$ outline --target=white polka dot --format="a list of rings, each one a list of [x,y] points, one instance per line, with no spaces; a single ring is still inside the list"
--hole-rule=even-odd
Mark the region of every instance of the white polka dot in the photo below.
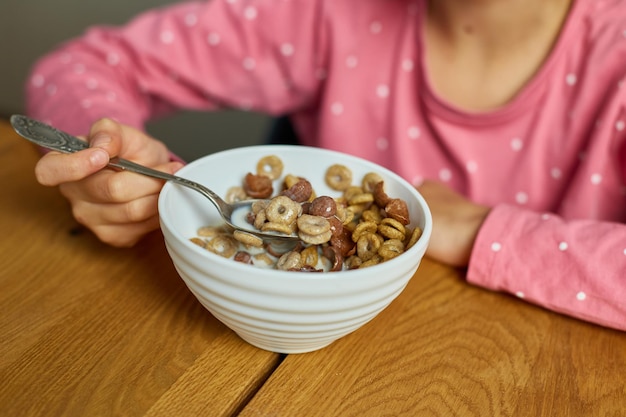
[[[444,169],[446,168],[442,169],[441,169],[439,173],[439,179],[445,182],[447,182],[451,180],[452,176],[452,172],[448,169]]]
[[[256,8],[252,6],[249,6],[244,9],[244,17],[249,20],[253,20],[257,18],[258,13]]]
[[[520,151],[523,147],[523,141],[519,138],[513,138],[510,143],[511,147],[514,151]]]
[[[519,204],[525,204],[527,203],[529,198],[527,193],[520,191],[521,192],[517,192],[515,196],[515,201]]]
[[[242,64],[243,64],[244,69],[249,70],[249,71],[254,69],[256,65],[256,61],[252,58],[250,57],[248,57],[244,59]]]
[[[597,185],[601,183],[602,179],[602,175],[597,173],[595,173],[591,175],[590,180],[592,184]]]
[[[343,113],[344,112],[344,108],[343,104],[339,102],[336,102],[331,105],[331,113],[335,115],[339,115]]]
[[[77,74],[82,74],[84,73],[86,69],[84,65],[82,64],[76,64],[74,67],[74,72]]]
[[[580,301],[582,301],[586,299],[587,297],[586,293],[582,291],[581,291],[576,294],[576,298]]]
[[[350,56],[346,58],[346,66],[350,68],[355,68],[358,64],[358,58],[354,56]]]
[[[414,176],[411,182],[415,187],[419,187],[424,181],[424,177],[420,175],[415,175],[417,176]]]
[[[414,61],[411,59],[404,59],[402,62],[402,69],[407,72],[409,72],[413,71],[414,67]]]
[[[207,37],[207,41],[210,45],[214,46],[219,44],[221,40],[221,38],[219,34],[214,32],[211,32]]]
[[[92,105],[91,101],[87,99],[85,99],[81,101],[81,106],[86,109],[91,107]]]
[[[493,242],[491,245],[491,249],[493,252],[497,252],[501,251],[502,247],[501,243],[497,242]]]
[[[626,126],[626,123],[624,121],[620,120],[618,121],[617,121],[615,126],[616,130],[621,131],[623,131]]]
[[[466,162],[466,170],[471,173],[473,173],[477,172],[478,168],[478,165],[476,161],[472,160]]]
[[[568,244],[565,242],[560,242],[558,246],[558,249],[561,251],[566,251],[568,248]]]
[[[562,171],[558,168],[555,167],[550,170],[550,174],[552,178],[557,179],[561,178],[562,174]]]
[[[66,64],[68,64],[72,59],[72,58],[71,54],[67,53],[63,53],[60,58],[61,63]]]
[[[410,126],[407,132],[409,138],[413,140],[420,138],[421,132],[419,128],[415,126]]]
[[[106,93],[106,97],[108,101],[112,102],[116,101],[117,97],[117,95],[115,92],[111,91],[110,91]]]
[[[172,44],[174,41],[175,36],[173,32],[169,30],[164,30],[160,35],[160,39],[162,43],[167,44]]]
[[[376,21],[375,21],[370,24],[370,32],[374,34],[376,34],[380,33],[382,29],[382,25],[380,22]]]
[[[50,96],[52,96],[56,94],[57,90],[57,88],[55,84],[50,84],[46,86],[46,93]]]
[[[525,296],[524,292],[520,291],[516,292],[515,294],[517,297],[522,299],[526,297]]]
[[[572,86],[576,84],[577,80],[577,76],[575,74],[571,73],[567,75],[565,81],[568,85]]]
[[[623,251],[623,254],[626,255],[626,247]]]
[[[195,26],[197,23],[198,19],[197,15],[193,13],[190,13],[185,16],[185,24],[189,27]]]
[[[545,221],[545,220],[549,220],[552,216],[548,213],[544,213],[541,215],[541,219]]]
[[[107,54],[106,60],[108,65],[114,66],[118,65],[120,61],[120,56],[116,53],[110,52],[112,53]]]
[[[384,137],[381,137],[376,140],[376,145],[377,149],[381,150],[385,150],[388,149],[389,144],[388,139]]]
[[[95,90],[98,86],[99,83],[98,82],[96,79],[90,78],[85,84],[87,88],[91,90]]]
[[[33,86],[39,88],[43,86],[45,82],[45,78],[41,75],[39,74],[37,74],[33,76],[31,82]]]
[[[383,84],[377,86],[376,91],[377,96],[381,98],[386,98],[389,96],[390,90],[388,86]]]
[[[288,43],[285,43],[281,45],[280,50],[282,55],[285,56],[292,56],[294,53],[294,48],[292,44]]]

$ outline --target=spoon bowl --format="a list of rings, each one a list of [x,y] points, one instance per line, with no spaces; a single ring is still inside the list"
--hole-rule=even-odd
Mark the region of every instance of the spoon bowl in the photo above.
[[[257,236],[267,242],[297,242],[299,239],[297,235],[288,235],[259,231],[251,225],[244,227],[233,221],[233,215],[235,211],[244,210],[250,211],[251,205],[258,200],[245,200],[230,204],[210,189],[201,184],[179,176],[155,170],[122,158],[115,157],[110,159],[108,166],[114,168],[129,171],[159,179],[177,183],[198,192],[208,199],[217,209],[220,215],[227,225],[233,229]],[[15,131],[24,138],[44,148],[64,153],[72,153],[89,148],[88,143],[42,122],[22,115],[12,115],[10,121]]]

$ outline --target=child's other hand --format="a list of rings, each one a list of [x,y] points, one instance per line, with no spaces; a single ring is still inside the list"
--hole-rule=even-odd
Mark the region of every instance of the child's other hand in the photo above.
[[[433,219],[433,230],[426,255],[438,261],[458,267],[464,267],[468,265],[473,245],[479,229],[491,208],[476,204],[445,185],[434,181],[425,181],[418,189],[429,205]]]
[[[134,128],[120,124],[109,119],[105,119],[95,122],[87,139],[91,148],[71,154],[48,153],[42,157],[35,167],[36,177],[41,184],[51,186],[59,186],[60,191],[70,202],[73,214],[77,221],[92,230],[99,239],[113,246],[124,247],[132,246],[147,233],[158,228],[157,199],[164,182],[134,173],[104,169],[111,157],[118,156],[165,172],[174,173],[183,165],[178,162],[170,162],[170,155],[165,145]]]

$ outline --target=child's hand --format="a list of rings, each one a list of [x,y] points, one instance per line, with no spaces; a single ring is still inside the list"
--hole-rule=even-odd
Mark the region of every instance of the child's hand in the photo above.
[[[441,262],[459,267],[464,267],[468,265],[471,252],[479,229],[491,208],[473,203],[455,191],[441,183],[433,181],[425,181],[418,189],[429,205],[433,219],[433,230],[426,255]]]
[[[174,173],[183,165],[178,162],[170,162],[170,155],[164,144],[133,128],[125,126],[108,119],[104,119],[94,124],[87,139],[90,143],[91,148],[72,154],[63,154],[51,152],[42,157],[35,167],[36,177],[41,184],[51,186],[58,185],[62,194],[69,200],[74,215],[78,222],[92,230],[99,239],[114,246],[132,246],[147,233],[158,228],[157,199],[163,182],[130,172],[120,172],[104,168],[111,157],[118,156],[165,172]]]

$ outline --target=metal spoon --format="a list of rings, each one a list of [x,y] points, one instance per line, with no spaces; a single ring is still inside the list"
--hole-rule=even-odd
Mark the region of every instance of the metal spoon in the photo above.
[[[295,235],[285,235],[259,231],[250,224],[250,229],[233,224],[232,217],[235,210],[250,207],[253,202],[259,200],[245,200],[237,203],[229,204],[213,191],[198,183],[178,176],[158,171],[125,159],[114,157],[109,161],[108,166],[137,173],[183,185],[200,193],[211,201],[217,209],[224,221],[235,230],[238,230],[252,234],[261,238],[265,241],[290,241],[295,242],[300,239]],[[88,143],[46,124],[22,115],[12,115],[10,121],[14,129],[19,135],[40,146],[48,149],[66,153],[71,153],[83,150],[89,147]]]

